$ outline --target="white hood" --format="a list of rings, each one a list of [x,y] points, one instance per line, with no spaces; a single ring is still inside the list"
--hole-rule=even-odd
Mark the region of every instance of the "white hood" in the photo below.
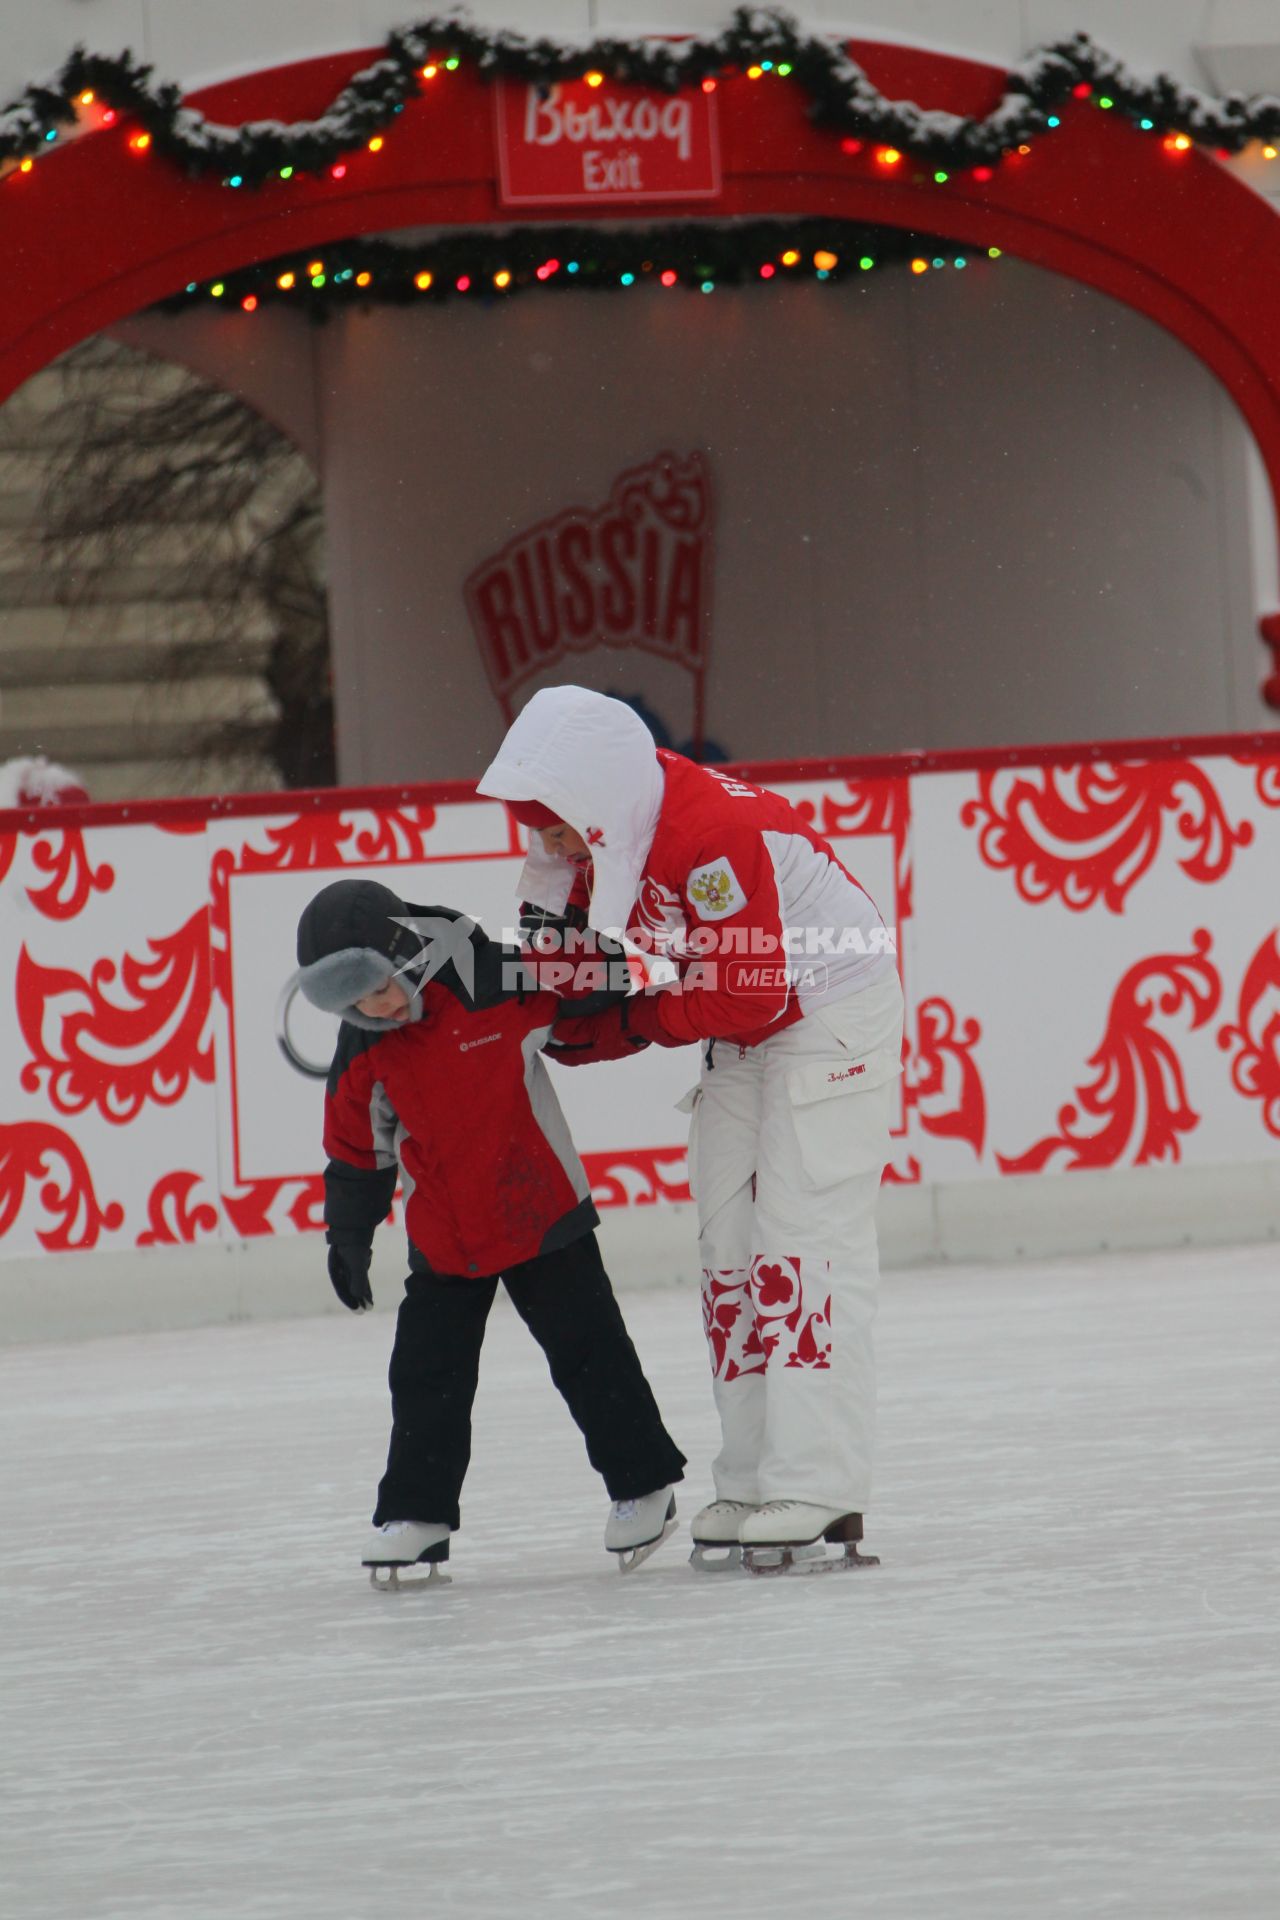
[[[594,864],[589,924],[597,930],[620,933],[626,926],[656,829],[664,791],[663,775],[652,735],[632,709],[619,700],[575,686],[561,686],[537,691],[508,731],[499,752],[478,783],[479,794],[505,801],[542,803],[588,840]],[[529,857],[520,881],[521,897],[556,913],[564,909],[576,869],[566,860],[546,856],[536,835],[531,835]]]

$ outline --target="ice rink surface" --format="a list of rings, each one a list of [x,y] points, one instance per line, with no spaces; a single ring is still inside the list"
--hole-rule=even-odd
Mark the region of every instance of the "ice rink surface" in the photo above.
[[[510,1309],[495,1311],[486,1345],[472,1466],[448,1589],[375,1595],[356,1562],[385,1446],[389,1316],[338,1317],[9,1351],[0,1356],[4,1538],[0,1700],[0,1913],[12,1920],[363,1920],[412,1914],[475,1917],[874,1915],[879,1920],[1034,1920],[1047,1915],[1270,1920],[1280,1913],[1280,1254],[1267,1248],[894,1274],[884,1283],[880,1478],[867,1538],[880,1570],[783,1582],[693,1575],[684,1531],[626,1579],[599,1546],[606,1502],[530,1339]],[[673,1432],[691,1457],[682,1520],[708,1496],[714,1425],[695,1298],[677,1291],[628,1297],[623,1306]]]

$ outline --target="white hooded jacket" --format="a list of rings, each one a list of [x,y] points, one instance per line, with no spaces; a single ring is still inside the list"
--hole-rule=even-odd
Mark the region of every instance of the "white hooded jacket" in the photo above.
[[[659,995],[654,1036],[674,1045],[709,1036],[754,1045],[821,1003],[828,1005],[894,970],[891,939],[874,904],[814,827],[784,797],[655,747],[646,727],[623,702],[579,688],[561,687],[537,692],[511,728],[497,758],[479,783],[479,792],[518,804],[535,800],[580,833],[591,852],[590,926],[676,956],[681,991]],[[554,914],[563,911],[582,869],[563,857],[547,856],[535,832],[520,883],[520,896]]]
[[[573,686],[545,688],[535,693],[511,727],[498,754],[477,785],[479,794],[506,801],[543,803],[584,837],[592,853],[593,875],[589,926],[620,936],[636,899],[663,802],[664,780],[653,737],[634,711],[621,701]],[[565,860],[544,854],[537,835],[531,836],[528,859],[520,880],[520,897],[557,914],[564,909],[576,872]]]

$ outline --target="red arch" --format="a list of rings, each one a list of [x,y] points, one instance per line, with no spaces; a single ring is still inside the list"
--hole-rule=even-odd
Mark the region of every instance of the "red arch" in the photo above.
[[[904,161],[901,178],[885,176],[868,153],[845,156],[838,137],[810,126],[798,88],[742,78],[718,89],[724,191],[701,209],[715,215],[823,214],[920,229],[974,245],[991,245],[1090,285],[1136,308],[1181,339],[1218,376],[1251,427],[1270,479],[1280,539],[1280,215],[1215,161],[1194,149],[1172,156],[1159,139],[1087,104],[1068,103],[1058,131],[1005,162],[988,183],[959,174],[942,187]],[[474,73],[463,69],[435,81],[397,120],[381,152],[352,154],[342,181],[301,177],[254,192],[228,190],[214,176],[192,181],[160,157],[132,152],[123,124],[69,141],[3,183],[10,272],[0,323],[0,399],[67,347],[187,284],[296,248],[409,225],[515,223],[499,201],[490,91]],[[188,103],[220,121],[297,120],[319,114],[370,53],[366,50],[270,69],[194,93]],[[885,94],[962,114],[985,114],[1000,99],[1004,77],[998,69],[922,50],[852,41],[850,51]],[[1264,697],[1280,707],[1280,613],[1260,623],[1277,660]],[[644,219],[688,218],[688,207],[649,207]]]

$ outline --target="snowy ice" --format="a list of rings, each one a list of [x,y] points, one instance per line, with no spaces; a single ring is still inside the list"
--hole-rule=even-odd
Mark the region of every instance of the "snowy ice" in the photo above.
[[[881,1569],[785,1582],[694,1575],[683,1530],[636,1574],[621,1578],[600,1545],[607,1502],[529,1337],[510,1309],[495,1309],[484,1354],[473,1460],[448,1589],[374,1594],[357,1562],[386,1442],[388,1314],[134,1336],[0,1354],[5,1559],[0,1657],[0,1909],[6,1920],[350,1920],[411,1914],[474,1917],[873,1915],[879,1920],[1029,1920],[1060,1915],[1269,1920],[1280,1912],[1280,1391],[1280,1261],[1272,1247],[889,1274],[881,1319],[882,1413],[879,1483],[866,1541]],[[630,1326],[691,1471],[679,1495],[683,1523],[709,1495],[714,1426],[695,1297],[677,1290],[623,1298]]]

